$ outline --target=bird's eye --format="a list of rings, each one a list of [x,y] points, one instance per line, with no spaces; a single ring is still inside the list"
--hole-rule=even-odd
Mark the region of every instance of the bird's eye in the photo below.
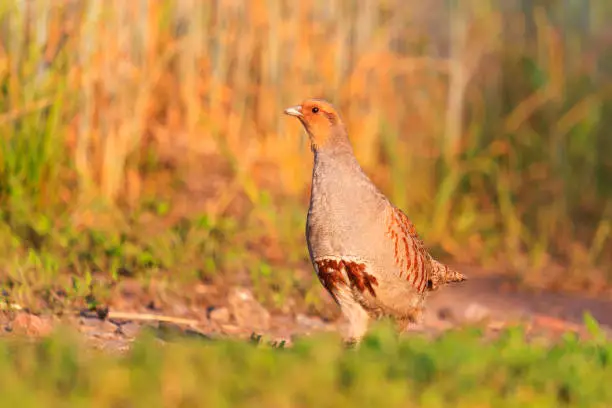
[[[319,110],[319,108],[317,107],[313,107],[312,110],[313,113],[317,113]]]

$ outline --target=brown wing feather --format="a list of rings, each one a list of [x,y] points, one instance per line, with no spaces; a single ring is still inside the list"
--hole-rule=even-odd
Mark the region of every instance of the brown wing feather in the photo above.
[[[391,239],[394,250],[395,261],[399,270],[399,276],[408,280],[413,287],[420,293],[424,292],[428,288],[428,283],[431,278],[432,264],[432,260],[410,219],[399,209],[395,207],[391,207],[387,221],[387,231],[388,235]]]

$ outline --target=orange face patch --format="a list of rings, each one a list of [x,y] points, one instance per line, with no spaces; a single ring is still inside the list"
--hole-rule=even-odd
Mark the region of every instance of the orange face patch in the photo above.
[[[331,104],[325,101],[313,99],[310,99],[303,102],[301,106],[301,115],[299,118],[309,134],[314,148],[324,146],[330,139],[335,131],[337,131],[336,126],[340,120],[339,116]]]

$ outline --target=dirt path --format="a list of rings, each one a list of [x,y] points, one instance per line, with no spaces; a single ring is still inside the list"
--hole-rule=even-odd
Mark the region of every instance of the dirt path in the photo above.
[[[612,334],[612,300],[594,299],[572,294],[561,294],[549,292],[532,292],[524,290],[508,290],[508,279],[497,276],[476,276],[463,284],[432,294],[428,304],[423,331],[434,333],[460,325],[473,323],[484,322],[485,327],[496,330],[507,324],[517,322],[526,323],[533,332],[556,337],[567,331],[573,331],[584,335],[583,320],[583,312],[588,311],[599,321],[605,331]],[[276,341],[286,341],[289,345],[294,337],[309,335],[323,331],[334,331],[341,330],[344,323],[342,318],[332,321],[325,321],[318,316],[294,315],[270,315],[268,329],[261,331],[266,339]],[[202,311],[202,317],[192,333],[200,333],[211,338],[226,337],[248,338],[253,330],[230,316],[236,309],[229,306],[215,309],[211,312]],[[142,325],[129,322],[119,330],[124,333],[128,327],[128,334],[112,335],[107,331],[114,330],[116,325],[109,323],[95,323],[95,319],[86,319],[89,325],[106,324],[107,340],[95,342],[104,348],[127,347],[134,335],[141,329]],[[243,304],[241,313],[243,320],[261,319],[262,310]],[[170,325],[144,324],[164,333],[179,329]],[[94,330],[93,335],[100,335],[99,330]],[[90,333],[89,337],[96,340]]]
[[[62,322],[77,328],[94,347],[114,351],[124,351],[129,349],[130,344],[142,330],[151,330],[162,340],[173,334],[190,335],[205,339],[232,337],[247,339],[255,332],[262,334],[266,341],[285,341],[289,346],[296,337],[309,335],[323,331],[340,331],[344,323],[342,318],[329,322],[317,316],[271,314],[252,298],[250,291],[244,288],[236,288],[228,298],[221,298],[216,305],[200,305],[196,307],[173,305],[171,310],[162,308],[154,311],[136,310],[134,315],[142,318],[146,314],[166,315],[190,321],[177,324],[148,320],[131,319],[129,315],[118,318],[111,314],[109,319],[101,320],[93,314],[53,320],[20,313],[15,314],[4,322],[5,333],[18,333],[35,336],[48,332],[50,327]],[[509,290],[508,279],[499,276],[475,275],[468,281],[435,293],[430,296],[423,326],[417,330],[428,333],[436,333],[463,324],[483,324],[486,329],[494,331],[516,322],[526,323],[529,331],[555,337],[567,331],[586,333],[582,325],[584,312],[589,311],[607,333],[612,334],[612,300],[594,299],[572,294],[563,294],[522,290]]]
[[[544,315],[564,320],[576,324],[582,324],[584,311],[590,312],[600,324],[612,327],[612,300],[589,298],[575,294],[555,293],[548,291],[533,292],[525,290],[509,291],[505,289],[508,285],[508,280],[501,277],[490,276],[474,278],[464,285],[458,285],[443,293],[437,293],[431,297],[430,305],[435,305],[436,308],[445,307],[455,307],[459,313],[466,313],[466,309],[471,304],[480,304],[489,309],[491,315],[501,319],[518,316]]]
[[[507,278],[496,276],[479,276],[469,280],[463,285],[458,285],[449,290],[433,294],[430,298],[428,315],[429,321],[437,323],[441,320],[448,320],[458,323],[472,322],[481,318],[485,318],[499,325],[509,322],[520,321],[529,323],[538,328],[561,332],[565,330],[582,331],[584,312],[589,312],[600,324],[605,331],[612,333],[612,300],[585,297],[577,294],[561,293],[554,293],[550,291],[530,291],[523,289],[507,289],[512,286]]]

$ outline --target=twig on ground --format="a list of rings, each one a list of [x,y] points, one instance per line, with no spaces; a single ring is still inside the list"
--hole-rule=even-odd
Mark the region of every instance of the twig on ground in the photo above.
[[[161,315],[146,313],[138,313],[114,311],[109,311],[106,318],[112,320],[123,320],[146,321],[152,321],[163,322],[186,325],[190,326],[197,325],[198,321],[194,319],[179,318],[165,315]],[[98,317],[95,311],[91,313],[80,313],[83,315],[90,317]]]

